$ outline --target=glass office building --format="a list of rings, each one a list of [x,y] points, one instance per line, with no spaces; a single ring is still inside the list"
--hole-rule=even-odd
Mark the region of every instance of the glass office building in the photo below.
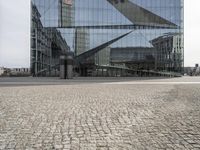
[[[169,72],[182,73],[184,60],[183,33],[183,0],[32,0],[32,28],[31,66],[33,75],[56,75],[56,72],[59,72],[59,56],[64,54],[70,51],[74,52],[74,60],[75,72],[80,75],[97,75],[100,68],[103,72],[112,68],[128,69],[137,71],[150,70],[157,72]],[[148,64],[151,57],[151,64],[149,69]],[[142,63],[140,64],[141,60],[138,58],[142,58]]]

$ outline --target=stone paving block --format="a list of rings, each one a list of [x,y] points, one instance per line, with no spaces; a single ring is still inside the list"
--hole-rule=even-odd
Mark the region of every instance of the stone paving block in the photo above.
[[[85,84],[78,85],[54,85],[38,86],[4,87],[0,87],[0,149],[41,149],[96,150],[108,150],[161,149],[200,149],[200,85],[196,84],[184,85],[180,84],[145,84],[103,84],[99,83],[93,84]]]

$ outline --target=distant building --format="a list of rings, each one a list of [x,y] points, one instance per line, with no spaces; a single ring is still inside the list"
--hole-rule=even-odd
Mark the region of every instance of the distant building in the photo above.
[[[194,67],[184,67],[184,73],[185,75],[189,75],[192,76],[192,73],[194,69]]]
[[[59,24],[58,26],[62,27],[66,27],[74,25],[75,13],[75,1],[73,0],[59,0],[59,12],[58,10],[59,16],[58,14],[59,18]]]
[[[30,68],[14,68],[10,69],[10,71],[9,75],[12,76],[30,76],[31,75]]]
[[[5,68],[4,67],[0,67],[0,76],[2,76],[5,72]]]
[[[11,70],[9,68],[1,67],[0,68],[0,76],[10,76],[10,74]]]
[[[195,67],[193,71],[193,74],[191,75],[195,76],[199,76],[200,74],[200,67]]]
[[[109,47],[107,47],[105,48],[99,52],[95,54],[95,64],[101,66],[109,66],[110,64],[110,49],[112,48]]]
[[[195,67],[185,67],[184,72],[185,73],[188,75],[193,76],[200,76],[200,69],[199,64],[195,64]]]
[[[183,73],[184,59],[183,53],[184,49],[183,45],[184,47],[183,41],[184,43],[183,35],[179,33],[170,33],[152,40],[151,42],[154,47],[155,47],[156,51],[156,70],[165,71],[169,71]]]
[[[89,37],[89,30],[87,29],[76,29],[75,32],[75,54],[76,56],[81,54],[87,51],[88,49],[89,51],[89,40],[90,42]]]
[[[128,68],[140,70],[145,70],[154,69],[155,67],[155,49],[150,47],[125,47],[123,48],[111,48],[110,60],[111,64],[112,65],[117,66],[115,65],[127,66]]]
[[[31,75],[30,68],[8,68],[0,67],[0,76],[30,76]]]

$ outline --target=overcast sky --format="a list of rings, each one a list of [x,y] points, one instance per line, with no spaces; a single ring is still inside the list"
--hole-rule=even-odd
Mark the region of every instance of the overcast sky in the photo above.
[[[13,67],[29,67],[30,65],[30,47],[29,49],[30,41],[30,5],[29,0],[0,0],[0,66]]]
[[[29,67],[30,65],[30,0],[0,0],[0,58],[0,66],[11,67]],[[194,66],[195,63],[200,63],[200,10],[199,8],[200,4],[200,0],[185,0],[185,66]]]

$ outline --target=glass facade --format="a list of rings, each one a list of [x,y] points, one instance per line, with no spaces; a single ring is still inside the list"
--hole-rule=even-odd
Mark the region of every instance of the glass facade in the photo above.
[[[106,66],[110,67],[127,68],[135,70],[152,70],[160,72],[171,72],[182,73],[183,69],[184,56],[183,39],[183,0],[32,0],[32,36],[38,36],[35,30],[39,31],[44,30],[41,34],[45,35],[41,39],[44,39],[43,47],[39,46],[40,37],[32,38],[32,55],[31,66],[33,74],[56,75],[56,67],[59,60],[56,60],[54,55],[58,56],[69,51],[73,51],[75,55],[75,60],[77,68],[75,70],[85,69],[83,75],[95,75],[95,71],[102,66],[105,70]],[[136,61],[135,57],[143,59],[140,67],[135,67],[141,60]],[[150,68],[147,67],[149,62],[148,58],[152,58]],[[44,50],[43,58],[39,58],[39,56]],[[148,52],[148,57],[145,62],[146,54]],[[120,58],[117,60],[113,61],[112,58]],[[59,35],[55,38],[54,34]]]

